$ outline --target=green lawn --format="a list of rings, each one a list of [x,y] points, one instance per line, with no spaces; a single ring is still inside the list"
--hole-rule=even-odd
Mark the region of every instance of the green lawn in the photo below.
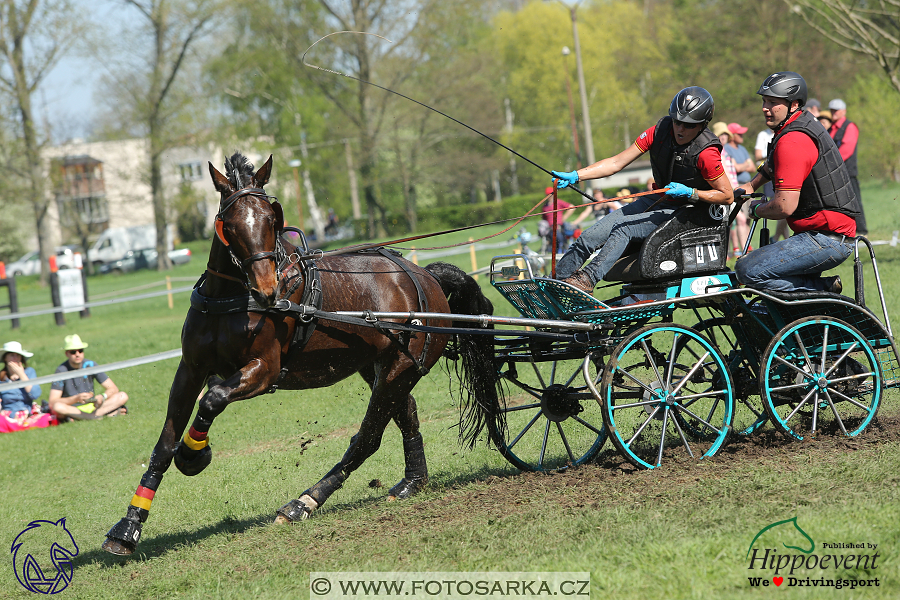
[[[746,554],[754,535],[766,525],[793,517],[816,542],[858,541],[878,544],[881,562],[868,574],[830,570],[828,577],[880,577],[880,587],[855,591],[781,586],[776,593],[792,598],[896,598],[900,593],[900,508],[896,492],[900,474],[900,396],[890,391],[880,414],[889,430],[850,441],[827,439],[787,445],[772,431],[753,444],[735,444],[708,461],[668,465],[653,471],[634,472],[606,446],[598,464],[555,474],[520,474],[496,452],[480,447],[472,451],[459,448],[454,429],[456,410],[443,369],[435,369],[415,388],[432,481],[426,492],[407,502],[385,503],[386,490],[403,476],[402,449],[397,428],[389,426],[381,448],[311,520],[287,528],[270,525],[276,509],[319,479],[340,458],[365,411],[368,391],[358,377],[330,389],[276,393],[233,405],[215,421],[210,437],[215,460],[205,472],[190,479],[171,469],[159,489],[136,556],[117,559],[98,550],[107,530],[123,516],[163,424],[168,390],[177,362],[171,360],[110,373],[131,398],[129,416],[0,436],[0,541],[8,545],[31,520],[64,518],[80,550],[73,581],[61,598],[307,598],[311,571],[588,571],[594,598],[743,598],[768,593],[749,587]],[[36,354],[30,363],[41,375],[51,372],[63,359],[62,337],[76,332],[90,344],[87,356],[100,364],[177,348],[189,294],[179,294],[171,311],[164,297],[93,309],[90,319],[68,314],[66,327],[55,326],[52,315],[26,318],[15,332],[1,321],[2,341],[15,338]],[[863,188],[872,239],[887,239],[900,225],[896,186]],[[875,248],[891,311],[900,315],[900,248]],[[96,277],[89,280],[91,298],[162,281],[163,275],[147,271],[116,277]],[[49,304],[49,291],[26,277],[19,290],[23,310]],[[9,554],[0,572],[0,598],[34,597],[16,582]],[[194,260],[169,274],[195,279],[205,266],[207,242],[192,245]],[[482,288],[502,315],[515,312],[482,278]],[[444,245],[480,236],[461,231],[428,245]],[[852,267],[849,262],[838,270],[852,295]],[[469,255],[464,253],[445,259],[468,269]],[[867,292],[874,309],[875,287],[867,272]],[[760,542],[774,548],[781,540],[765,536]],[[481,252],[478,265],[488,264],[492,252]]]

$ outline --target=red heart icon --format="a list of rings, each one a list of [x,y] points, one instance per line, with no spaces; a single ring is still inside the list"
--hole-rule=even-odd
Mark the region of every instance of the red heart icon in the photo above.
[[[773,577],[773,582],[774,582],[776,586],[780,586],[783,582],[783,577]]]

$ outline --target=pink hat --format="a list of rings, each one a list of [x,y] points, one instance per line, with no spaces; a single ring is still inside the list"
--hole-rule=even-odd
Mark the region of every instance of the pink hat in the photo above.
[[[747,132],[749,128],[741,126],[739,123],[733,122],[728,124],[728,128],[732,133],[743,134]]]

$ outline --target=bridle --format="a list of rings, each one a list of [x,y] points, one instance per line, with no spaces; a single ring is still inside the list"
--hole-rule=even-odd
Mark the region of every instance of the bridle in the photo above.
[[[283,245],[281,235],[284,228],[283,210],[276,197],[267,194],[263,188],[249,187],[235,192],[221,202],[220,209],[215,218],[215,231],[219,240],[227,249],[233,262],[238,268],[243,276],[243,280],[216,271],[208,264],[208,272],[219,277],[240,283],[249,291],[253,289],[245,268],[257,261],[271,259],[275,262],[276,270],[276,280],[280,283],[284,273],[299,262],[300,258],[296,253],[289,255]],[[269,200],[275,214],[275,250],[259,252],[243,260],[239,259],[234,253],[224,233],[224,224],[225,216],[238,200],[245,196],[249,196]]]

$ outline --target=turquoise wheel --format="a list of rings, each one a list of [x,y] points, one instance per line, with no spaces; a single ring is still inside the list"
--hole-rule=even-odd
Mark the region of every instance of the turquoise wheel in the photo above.
[[[787,436],[800,440],[820,432],[855,436],[864,430],[876,415],[882,395],[882,375],[875,355],[864,336],[848,323],[830,317],[814,316],[794,321],[779,331],[764,352],[760,380],[765,409],[774,425]]]
[[[764,425],[768,419],[759,390],[758,375],[759,355],[763,342],[756,346],[746,333],[741,328],[742,324],[723,317],[717,317],[702,321],[692,327],[707,338],[724,356],[727,365],[734,378],[735,414],[733,425],[733,433],[740,435],[749,435]]]
[[[513,363],[514,367],[501,374],[509,384],[510,393],[505,411],[507,426],[506,439],[500,443],[501,452],[508,461],[521,470],[530,471],[556,471],[588,462],[596,457],[606,440],[607,436],[599,406],[582,378],[583,353],[579,355],[568,354],[552,360]]]
[[[706,338],[691,328],[678,325],[662,325],[656,324],[638,329],[622,340],[614,350],[603,374],[600,391],[602,415],[612,442],[628,461],[640,468],[654,468],[661,465],[663,460],[687,457],[697,459],[714,455],[724,444],[732,428],[735,410],[732,378],[723,356]]]

